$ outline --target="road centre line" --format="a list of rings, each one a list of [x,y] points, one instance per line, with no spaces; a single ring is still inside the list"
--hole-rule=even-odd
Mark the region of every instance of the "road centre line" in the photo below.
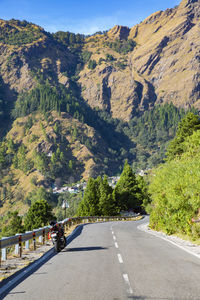
[[[116,242],[116,238],[115,235],[113,235],[113,238]]]
[[[116,241],[115,243],[115,247],[118,248],[120,247],[118,245]]]
[[[123,263],[123,260],[121,254],[118,253],[117,255],[118,257],[119,263]]]
[[[127,286],[127,291],[129,294],[133,294],[133,290],[132,290],[130,282],[128,276],[128,274],[123,274],[123,277],[125,282]]]

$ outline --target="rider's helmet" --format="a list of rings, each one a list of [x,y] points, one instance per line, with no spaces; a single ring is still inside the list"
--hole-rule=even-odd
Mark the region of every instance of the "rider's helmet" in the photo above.
[[[50,226],[52,226],[52,227],[56,225],[54,224],[58,223],[54,220],[53,220],[51,221],[50,222]]]

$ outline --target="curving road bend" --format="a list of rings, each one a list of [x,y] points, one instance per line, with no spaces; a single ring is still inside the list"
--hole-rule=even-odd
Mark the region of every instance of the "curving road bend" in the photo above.
[[[63,251],[52,257],[44,264],[5,295],[2,299],[27,300],[49,300],[54,299],[59,300],[63,299],[82,300],[114,300],[137,299],[147,299],[200,300],[200,260],[196,257],[159,238],[139,230],[137,226],[148,221],[144,219],[140,221],[116,222],[89,224],[79,227],[67,246]]]

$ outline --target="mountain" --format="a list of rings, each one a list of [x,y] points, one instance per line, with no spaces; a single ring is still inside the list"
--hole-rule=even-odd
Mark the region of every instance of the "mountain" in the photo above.
[[[136,112],[150,109],[155,105],[160,103],[171,102],[178,107],[188,108],[192,105],[198,109],[200,108],[199,97],[199,72],[200,68],[199,53],[200,49],[199,42],[199,25],[200,1],[188,1],[184,0],[175,8],[157,12],[152,15],[139,24],[131,28],[120,26],[116,26],[105,35],[92,37],[87,40],[86,46],[92,53],[92,58],[98,62],[101,60],[101,64],[96,67],[94,71],[91,71],[86,68],[81,72],[79,81],[84,89],[82,94],[91,106],[96,107],[105,108],[112,113],[113,117],[129,120]],[[115,43],[122,44],[127,40],[135,42],[135,45],[131,51],[126,54],[122,51],[119,53],[115,51]],[[106,58],[108,54],[113,56],[112,63]]]
[[[1,180],[0,191],[0,213],[13,207],[25,212],[27,203],[26,199],[34,189],[41,187],[50,188],[55,184],[71,183],[83,179],[104,174],[113,175],[119,173],[126,159],[131,163],[134,169],[151,168],[163,160],[166,145],[174,136],[178,123],[188,109],[199,109],[199,29],[200,1],[183,0],[179,6],[163,11],[156,12],[139,24],[131,28],[118,25],[106,32],[100,32],[90,36],[61,31],[51,34],[40,27],[26,21],[13,20],[8,21],[0,20],[0,134],[1,138],[0,151]]]

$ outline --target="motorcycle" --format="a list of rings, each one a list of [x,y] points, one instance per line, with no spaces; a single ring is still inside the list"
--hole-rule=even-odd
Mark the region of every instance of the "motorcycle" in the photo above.
[[[54,247],[57,253],[58,252],[59,252],[65,248],[66,244],[66,238],[65,238],[63,229],[57,224],[51,225],[53,224],[49,224],[53,227],[50,230],[50,234]]]

